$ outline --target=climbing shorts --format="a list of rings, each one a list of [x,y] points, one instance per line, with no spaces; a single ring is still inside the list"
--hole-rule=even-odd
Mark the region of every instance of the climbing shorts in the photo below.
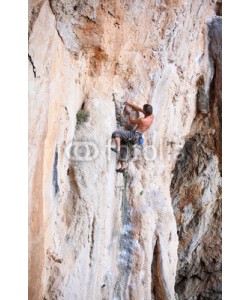
[[[138,140],[142,139],[142,133],[139,132],[134,130],[129,131],[127,130],[117,130],[112,133],[112,138],[118,137],[122,138],[120,139],[126,143],[130,142],[130,143],[134,144],[138,143]]]
[[[117,130],[112,133],[112,138],[118,137],[125,142],[129,142],[131,137],[131,131],[125,130]]]

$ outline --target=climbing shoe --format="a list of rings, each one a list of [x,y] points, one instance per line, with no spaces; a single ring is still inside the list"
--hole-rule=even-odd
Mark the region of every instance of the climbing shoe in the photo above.
[[[126,170],[126,168],[122,168],[124,169],[120,168],[115,170],[117,171],[115,172],[123,173],[124,174]]]

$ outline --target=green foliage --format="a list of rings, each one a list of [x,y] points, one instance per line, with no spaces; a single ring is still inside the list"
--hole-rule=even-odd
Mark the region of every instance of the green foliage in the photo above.
[[[141,197],[143,193],[143,189],[140,193],[140,195]]]
[[[76,115],[77,121],[77,125],[79,125],[83,124],[83,123],[88,121],[90,113],[88,112],[90,111],[79,110]]]

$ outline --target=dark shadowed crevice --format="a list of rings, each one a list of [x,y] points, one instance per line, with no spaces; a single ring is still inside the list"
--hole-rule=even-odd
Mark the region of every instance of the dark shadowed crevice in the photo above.
[[[210,85],[209,97],[210,107],[212,108],[211,113],[211,119],[213,124],[215,124],[215,138],[216,150],[219,161],[219,169],[222,173],[222,18],[217,16],[208,24],[209,32],[209,40],[210,38],[209,46],[209,50],[211,61],[213,65],[214,71],[213,78]]]
[[[68,199],[67,204],[65,207],[65,222],[68,228],[70,227],[74,219],[77,214],[77,212],[79,204],[79,199],[81,198],[80,193],[80,189],[77,177],[77,172],[75,166],[71,163],[68,168],[67,173],[69,180],[70,191],[68,195]]]
[[[215,96],[215,85],[216,75],[215,77],[216,71],[216,67],[214,64],[214,73],[210,84],[209,95],[209,101],[210,107],[213,107],[214,106]]]
[[[37,76],[36,71],[36,67],[35,66],[32,58],[30,54],[28,54],[28,57],[29,61],[31,64],[33,72],[35,79]]]
[[[89,264],[91,268],[93,255],[94,243],[94,238],[95,228],[95,224],[96,220],[94,216],[92,224],[91,237],[90,252],[89,256],[90,258],[90,264]]]
[[[220,0],[221,1],[217,1],[216,5],[215,10],[217,16],[222,16],[222,1]]]
[[[197,89],[196,99],[197,103],[197,112],[200,113],[207,114],[209,111],[209,105],[208,96],[205,90],[205,86],[204,77],[202,74],[198,79],[196,83]]]
[[[58,171],[57,167],[58,163],[58,147],[56,146],[55,154],[54,157],[53,174],[53,179],[52,181],[53,185],[54,193],[56,196],[59,191],[58,178]]]
[[[161,256],[161,254],[159,242],[159,238],[158,236],[155,245],[153,254],[153,258],[151,268],[151,274],[152,278],[151,287],[152,300],[168,300],[164,286],[164,280],[162,276]]]

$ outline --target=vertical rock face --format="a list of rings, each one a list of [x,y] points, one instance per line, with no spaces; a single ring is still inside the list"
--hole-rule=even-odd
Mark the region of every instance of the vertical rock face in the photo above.
[[[29,299],[63,299],[67,300],[100,299],[175,299],[175,286],[180,299],[220,299],[220,198],[221,142],[220,129],[221,91],[221,74],[219,34],[219,17],[215,17],[216,5],[213,1],[157,1],[91,1],[42,0],[29,2],[29,182]],[[115,173],[115,155],[109,152],[111,134],[120,122],[123,105],[125,99],[130,99],[139,105],[149,103],[154,107],[155,121],[145,136],[145,147],[133,149],[134,157],[129,162],[126,177]],[[178,241],[177,228],[179,235],[179,249],[177,255]]]
[[[171,193],[177,224],[179,240],[178,258],[179,256],[176,284],[176,290],[180,299],[221,299],[221,102],[222,98],[221,89],[221,17],[215,17],[209,24],[209,33],[210,41],[209,48],[212,68],[214,69],[214,74],[210,86],[208,98],[199,91],[203,88],[198,89],[197,98],[198,109],[187,140],[177,160],[171,185]],[[203,82],[199,82],[199,87]]]

